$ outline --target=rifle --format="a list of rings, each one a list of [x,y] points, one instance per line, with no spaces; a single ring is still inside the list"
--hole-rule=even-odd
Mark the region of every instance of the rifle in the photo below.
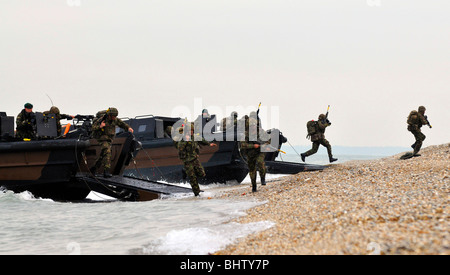
[[[327,111],[325,117],[326,124],[327,122],[330,126],[331,124],[332,123],[328,120],[329,108],[330,110],[330,105],[328,105]]]
[[[257,117],[259,120],[259,115],[261,104],[261,103],[260,101],[257,111]]]
[[[432,128],[432,126],[429,121],[428,118],[428,116],[426,115],[424,115],[425,120],[427,121],[427,126],[428,124],[429,128]]]

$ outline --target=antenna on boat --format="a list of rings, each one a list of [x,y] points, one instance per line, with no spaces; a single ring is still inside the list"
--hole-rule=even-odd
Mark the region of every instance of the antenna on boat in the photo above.
[[[53,102],[49,95],[47,93],[46,95],[49,99],[51,102],[52,106],[54,106]]]

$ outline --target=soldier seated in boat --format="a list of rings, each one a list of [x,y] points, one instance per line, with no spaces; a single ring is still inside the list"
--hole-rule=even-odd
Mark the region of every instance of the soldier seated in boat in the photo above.
[[[63,119],[72,120],[75,116],[64,114],[60,114],[60,111],[58,107],[54,106],[52,106],[49,111],[47,111],[43,112],[44,115],[53,114],[55,115],[57,126],[57,132],[58,136],[60,136],[62,131],[62,126],[60,120]]]
[[[26,103],[23,110],[19,113],[16,119],[16,138],[23,140],[24,139],[35,139],[36,137],[36,116],[32,109],[33,109],[33,105],[30,103]]]

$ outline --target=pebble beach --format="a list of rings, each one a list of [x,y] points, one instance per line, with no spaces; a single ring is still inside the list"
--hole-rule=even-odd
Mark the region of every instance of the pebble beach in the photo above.
[[[450,193],[450,143],[421,149],[421,156],[399,161],[401,154],[381,159],[365,161],[354,161],[331,165],[322,171],[305,172],[279,178],[270,182],[265,186],[258,185],[258,192],[252,194],[250,185],[244,185],[222,190],[217,197],[240,200],[256,200],[264,203],[247,211],[246,215],[234,221],[240,223],[267,221],[273,222],[274,226],[267,230],[242,238],[214,254],[223,255],[328,255],[354,254],[358,255],[437,254],[450,255],[450,217],[449,213]]]

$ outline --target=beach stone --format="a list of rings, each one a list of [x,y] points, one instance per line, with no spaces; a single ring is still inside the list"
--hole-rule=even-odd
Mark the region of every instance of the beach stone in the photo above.
[[[270,221],[276,223],[272,228],[240,239],[235,243],[215,253],[221,255],[240,255],[335,254],[339,255],[352,254],[435,254],[450,255],[450,178],[449,144],[426,147],[420,151],[422,156],[404,160],[399,159],[402,154],[376,160],[362,161],[352,161],[340,164],[334,164],[322,171],[305,172],[280,178],[269,182],[266,186],[258,186],[258,192],[242,196],[243,192],[250,192],[250,186],[228,188],[214,198],[225,198],[233,200],[254,199],[265,203],[247,211],[247,215],[232,222],[247,223],[262,221]]]

